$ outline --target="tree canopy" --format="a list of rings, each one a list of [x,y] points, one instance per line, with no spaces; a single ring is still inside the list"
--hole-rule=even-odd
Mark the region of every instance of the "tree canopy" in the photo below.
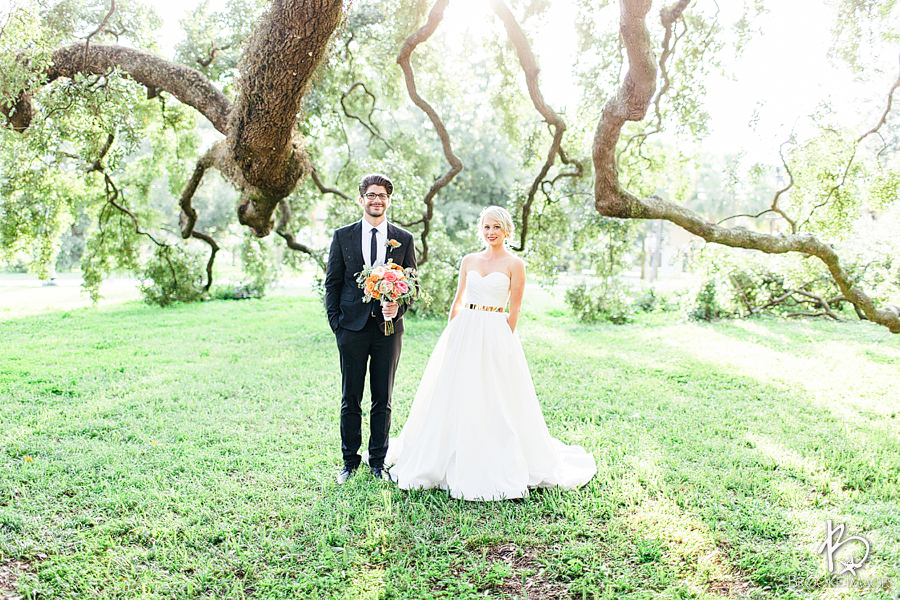
[[[81,230],[86,240],[81,265],[87,286],[95,292],[104,275],[122,268],[177,280],[197,257],[167,231],[207,245],[205,288],[225,226],[205,223],[197,201],[215,171],[238,192],[236,219],[259,240],[274,231],[295,254],[321,264],[324,247],[305,228],[324,195],[345,200],[327,204],[333,222],[354,212],[355,182],[362,170],[383,170],[402,183],[392,218],[416,232],[420,261],[440,290],[454,276],[463,228],[481,203],[507,204],[517,217],[516,249],[529,252],[536,272],[552,273],[564,253],[581,252],[615,223],[655,219],[669,221],[708,242],[770,254],[795,253],[817,259],[846,300],[864,317],[900,334],[900,308],[890,303],[900,281],[872,292],[862,270],[850,269],[842,249],[860,216],[874,210],[895,215],[900,181],[895,93],[900,84],[896,63],[888,65],[870,49],[898,43],[898,1],[840,0],[831,55],[863,77],[893,69],[894,83],[870,94],[881,108],[861,132],[831,118],[824,103],[814,135],[786,139],[781,151],[780,185],[727,215],[711,212],[699,204],[697,158],[681,141],[703,139],[709,123],[704,108],[706,76],[722,69],[755,33],[755,20],[765,8],[762,0],[748,3],[735,22],[723,22],[714,2],[679,0],[665,5],[647,0],[574,0],[581,98],[566,107],[551,107],[541,89],[541,72],[570,66],[540,64],[530,42],[541,35],[547,0],[489,1],[494,23],[485,36],[461,34],[442,26],[450,0],[361,0],[345,7],[339,0],[233,0],[223,7],[206,0],[184,22],[185,37],[173,61],[162,57],[153,32],[160,22],[151,8],[138,2],[29,0],[13,6],[0,25],[0,104],[7,124],[0,153],[0,244],[7,256],[29,249],[39,269],[53,261],[64,230]],[[778,221],[778,230],[764,231],[762,218]],[[215,202],[203,202],[206,212],[218,211]]]

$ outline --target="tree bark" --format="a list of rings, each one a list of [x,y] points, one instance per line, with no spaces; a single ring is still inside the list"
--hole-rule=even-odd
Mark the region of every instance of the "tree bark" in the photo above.
[[[244,194],[239,209],[239,219],[259,236],[266,236],[272,230],[272,216],[281,199],[291,193],[302,176],[309,172],[310,168],[296,124],[303,95],[327,47],[328,40],[340,21],[342,0],[275,0],[271,8],[262,18],[248,42],[240,66],[241,76],[237,84],[240,92],[229,120],[228,146],[245,179],[256,191]]]
[[[79,43],[61,48],[53,53],[51,69],[48,73],[47,83],[61,77],[72,78],[77,74],[94,75],[106,75],[117,68],[142,85],[167,91],[183,103],[191,106],[202,114],[223,134],[227,133],[227,119],[232,105],[222,92],[211,83],[205,75],[195,69],[164,59],[145,51],[118,46],[93,44],[86,49],[84,44]]]

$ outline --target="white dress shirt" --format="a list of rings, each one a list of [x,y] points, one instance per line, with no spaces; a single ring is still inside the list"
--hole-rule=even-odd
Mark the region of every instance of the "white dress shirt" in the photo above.
[[[386,260],[386,255],[387,232],[388,224],[385,218],[376,228],[376,243],[377,253],[376,264],[383,264]],[[370,255],[371,239],[371,231],[373,226],[364,218],[361,221],[362,227],[361,244],[363,257],[366,265],[373,265]]]

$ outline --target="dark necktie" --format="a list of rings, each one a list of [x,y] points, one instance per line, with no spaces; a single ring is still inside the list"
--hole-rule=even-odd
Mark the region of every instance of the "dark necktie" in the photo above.
[[[370,247],[370,266],[374,266],[376,262],[377,258],[377,240],[376,236],[377,232],[377,228],[372,228]]]

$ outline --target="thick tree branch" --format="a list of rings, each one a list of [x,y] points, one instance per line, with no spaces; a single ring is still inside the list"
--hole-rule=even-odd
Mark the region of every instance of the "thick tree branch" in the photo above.
[[[434,197],[444,187],[463,169],[463,163],[454,153],[449,135],[441,119],[436,112],[417,92],[414,74],[410,62],[411,54],[419,44],[425,41],[433,34],[443,17],[443,13],[450,0],[437,0],[430,12],[426,24],[408,37],[402,45],[397,61],[404,73],[408,93],[414,104],[428,116],[441,140],[445,157],[450,165],[450,169],[433,183],[424,198],[426,210],[421,221],[423,227],[418,264],[421,265],[428,261],[428,247],[427,238],[430,231],[430,225],[434,212]]]
[[[677,43],[688,29],[685,23],[685,31],[680,35],[673,35],[675,23],[681,19],[683,23],[682,14],[691,0],[680,0],[675,4],[660,10],[660,19],[665,31],[664,38],[662,44],[662,51],[658,63],[663,83],[661,89],[657,92],[653,101],[656,123],[652,130],[640,132],[629,138],[617,154],[619,159],[633,142],[637,142],[639,149],[647,138],[662,131],[662,115],[661,102],[663,97],[671,87],[671,79],[668,72],[667,65],[668,59],[674,52]]]
[[[900,333],[900,311],[891,306],[877,308],[872,299],[856,286],[841,265],[839,258],[832,247],[809,234],[771,235],[750,231],[741,227],[725,228],[707,221],[692,211],[654,196],[647,198],[637,198],[620,185],[615,157],[615,148],[625,121],[643,119],[652,99],[655,86],[656,70],[645,20],[651,4],[650,0],[621,0],[620,29],[629,59],[629,69],[617,94],[605,104],[595,135],[592,152],[595,169],[594,201],[599,214],[619,218],[666,219],[709,242],[772,253],[796,252],[817,257],[824,262],[843,295],[860,308],[869,320],[887,327],[892,333]]]
[[[324,55],[330,37],[340,21],[342,0],[275,0],[268,12],[264,14],[246,46],[240,66],[239,95],[229,121],[228,144],[235,161],[247,182],[259,189],[259,193],[245,194],[239,209],[239,222],[250,227],[257,236],[266,236],[271,230],[272,216],[280,201],[292,191],[302,176],[308,172],[308,163],[296,123],[303,95]]]
[[[627,55],[629,67],[622,85],[614,96],[606,102],[596,131],[592,149],[592,157],[595,168],[595,204],[599,213],[609,216],[631,218],[631,205],[633,197],[622,189],[619,183],[615,149],[625,122],[643,120],[656,89],[656,69],[650,43],[650,35],[645,23],[645,18],[651,7],[651,0],[621,0],[620,33]]]
[[[183,103],[192,106],[207,118],[219,132],[227,133],[227,117],[231,107],[229,100],[199,71],[164,59],[150,53],[126,47],[106,45],[92,45],[88,51],[82,44],[74,44],[60,49],[53,53],[51,66],[47,76],[48,83],[60,77],[73,78],[76,74],[95,75],[107,75],[115,68],[125,73],[137,82],[148,87],[167,91]]]
[[[211,150],[198,160],[192,175],[182,192],[180,203],[181,211],[179,221],[182,238],[187,239],[191,237],[198,217],[198,213],[193,207],[192,202],[193,196],[199,186],[206,171],[212,164],[212,150]]]
[[[538,78],[540,70],[525,33],[506,4],[503,0],[490,0],[491,7],[503,23],[509,38],[516,50],[518,59],[525,75],[527,88],[534,107],[544,118],[553,131],[553,139],[544,164],[532,183],[523,205],[519,244],[514,249],[518,251],[524,250],[529,226],[529,218],[536,193],[544,181],[558,154],[565,164],[576,164],[576,172],[560,174],[550,184],[562,176],[581,176],[583,169],[578,161],[568,159],[561,146],[563,135],[566,129],[565,122],[546,102],[540,89]]]

